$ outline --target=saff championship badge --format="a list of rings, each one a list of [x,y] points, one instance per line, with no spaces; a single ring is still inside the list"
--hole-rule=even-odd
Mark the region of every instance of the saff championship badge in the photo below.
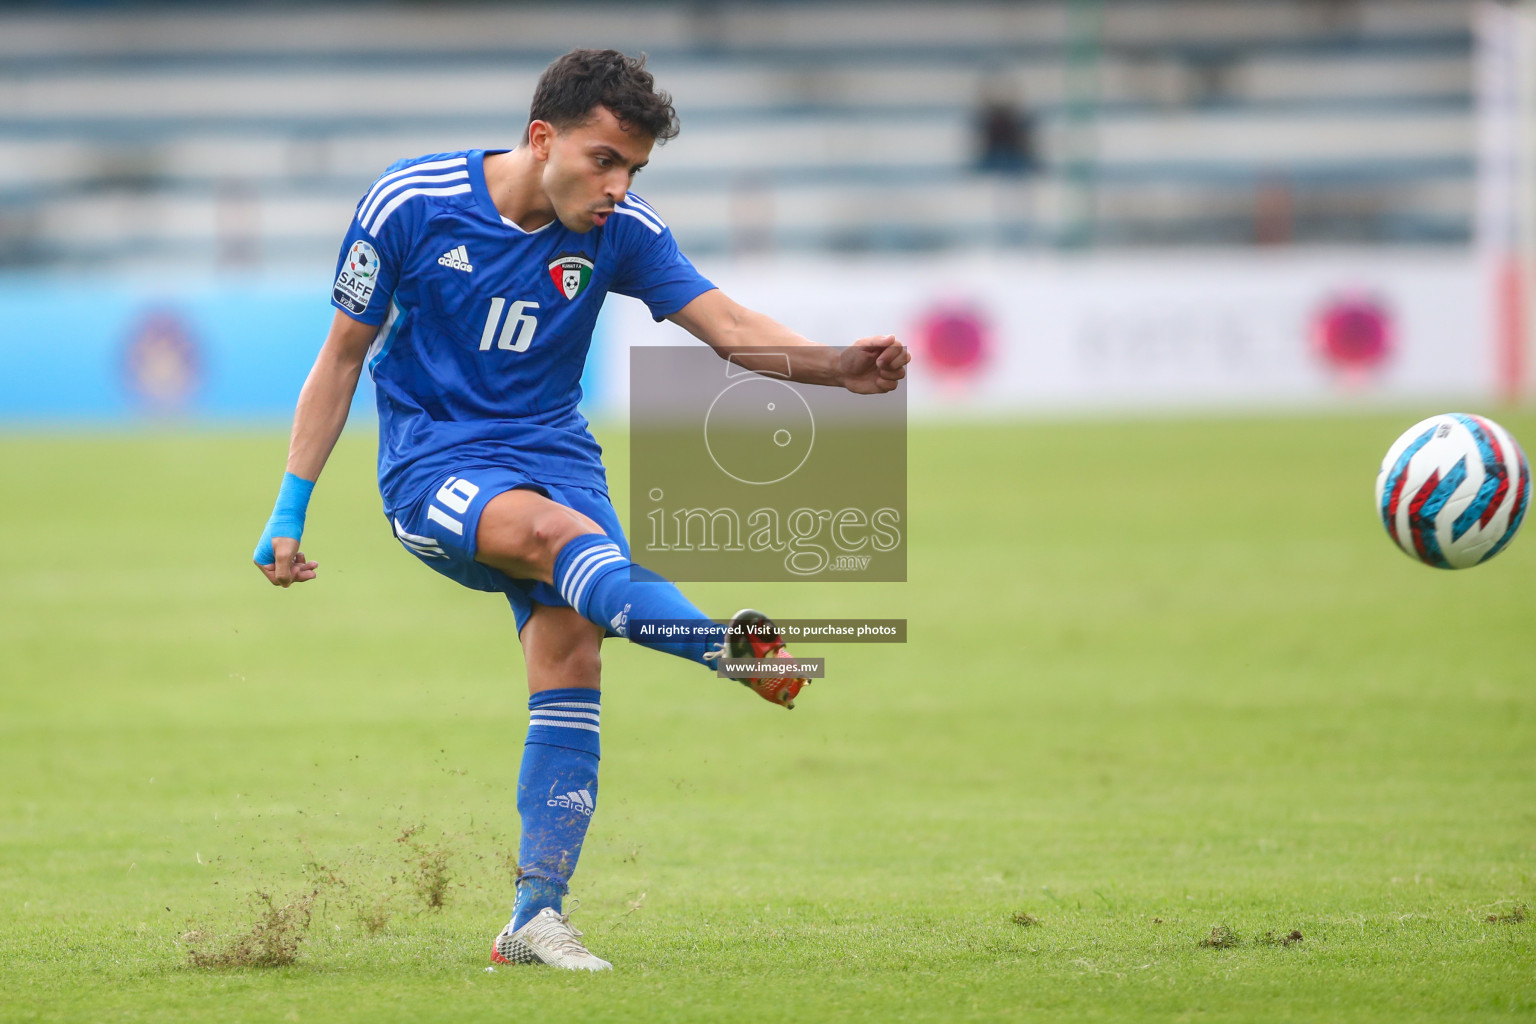
[[[366,311],[377,282],[379,270],[379,259],[376,251],[370,243],[359,239],[351,247],[336,280],[333,290],[333,299],[350,312],[360,314]]]

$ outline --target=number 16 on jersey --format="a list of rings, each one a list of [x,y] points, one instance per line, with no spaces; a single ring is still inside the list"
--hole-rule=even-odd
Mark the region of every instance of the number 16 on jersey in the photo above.
[[[479,344],[479,351],[489,351],[493,345],[500,350],[515,352],[523,352],[530,346],[539,321],[529,310],[537,310],[540,304],[536,301],[522,300],[508,304],[503,297],[493,297]],[[498,324],[501,328],[498,336]]]

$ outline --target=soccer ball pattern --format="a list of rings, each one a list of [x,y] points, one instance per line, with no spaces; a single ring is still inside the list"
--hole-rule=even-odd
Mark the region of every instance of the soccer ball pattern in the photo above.
[[[348,267],[354,277],[362,281],[369,281],[377,274],[378,270],[377,254],[371,245],[359,239],[352,247],[348,256]]]
[[[1389,535],[1409,555],[1436,568],[1459,569],[1481,564],[1501,552],[1519,529],[1530,501],[1531,485],[1526,457],[1512,436],[1493,421],[1472,414],[1453,413],[1432,417],[1410,427],[1389,449],[1377,478],[1375,492],[1377,510]]]

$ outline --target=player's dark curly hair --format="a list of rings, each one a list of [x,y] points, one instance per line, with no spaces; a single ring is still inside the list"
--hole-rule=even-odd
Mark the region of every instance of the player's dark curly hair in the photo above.
[[[600,105],[607,107],[628,131],[640,131],[662,143],[676,136],[679,130],[677,117],[669,94],[656,91],[654,77],[645,67],[645,56],[631,58],[616,50],[575,49],[551,63],[540,78],[531,105],[529,121],[544,120],[561,131],[580,126],[591,119],[593,109]]]

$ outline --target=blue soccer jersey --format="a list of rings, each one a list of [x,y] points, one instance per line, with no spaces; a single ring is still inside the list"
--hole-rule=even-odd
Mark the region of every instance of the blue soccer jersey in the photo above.
[[[714,286],[682,255],[661,217],[639,197],[629,193],[606,224],[580,235],[556,221],[529,233],[499,214],[485,184],[483,160],[492,149],[423,156],[393,165],[361,199],[341,252],[331,302],[360,322],[381,326],[365,363],[375,383],[380,427],[378,472],[386,509],[408,500],[429,483],[445,454],[460,464],[506,465],[524,472],[534,481],[607,489],[600,451],[579,409],[581,377],[598,314],[607,292],[637,297],[659,321]]]

